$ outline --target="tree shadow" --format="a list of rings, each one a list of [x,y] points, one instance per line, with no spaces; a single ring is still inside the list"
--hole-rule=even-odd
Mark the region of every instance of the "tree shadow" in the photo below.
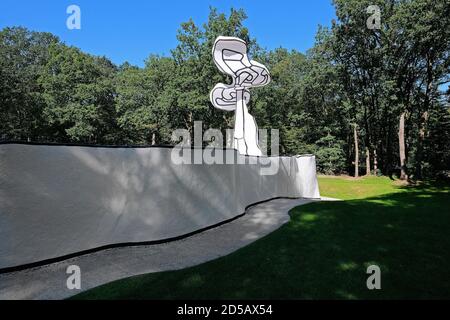
[[[404,191],[360,200],[312,203],[291,210],[291,221],[273,233],[225,257],[183,270],[151,274],[125,279],[100,287],[81,296],[87,298],[138,298],[170,299],[177,298],[203,299],[413,299],[450,298],[450,284],[447,271],[450,264],[450,201],[448,184],[424,184],[416,186],[404,186]],[[374,264],[381,268],[381,290],[368,290],[366,284],[368,276],[367,267]]]

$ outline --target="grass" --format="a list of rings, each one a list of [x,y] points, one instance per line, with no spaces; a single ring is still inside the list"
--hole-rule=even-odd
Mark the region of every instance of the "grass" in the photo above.
[[[400,188],[402,185],[399,181],[394,182],[387,177],[365,177],[357,179],[346,176],[341,177],[339,176],[318,176],[321,195],[335,198],[345,200],[363,199],[365,198],[379,196],[392,193],[400,192],[404,189]]]
[[[450,186],[446,184],[432,183],[415,186],[401,186],[386,178],[371,177],[362,179],[319,177],[321,195],[339,198],[346,201],[314,203],[295,208],[291,212],[291,221],[267,236],[227,256],[193,267],[177,271],[155,273],[119,280],[93,289],[75,296],[76,299],[308,299],[409,299],[450,298],[450,197]],[[366,286],[366,267],[376,263],[381,269],[381,290],[368,290]]]

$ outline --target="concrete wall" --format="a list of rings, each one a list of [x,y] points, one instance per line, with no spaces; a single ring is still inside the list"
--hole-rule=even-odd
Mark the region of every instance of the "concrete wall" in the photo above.
[[[180,236],[221,222],[243,213],[248,205],[276,197],[319,197],[314,156],[297,157],[263,158],[272,165],[279,159],[279,170],[273,175],[260,175],[267,165],[255,164],[175,164],[171,159],[172,148],[127,148],[2,144],[0,148],[0,269],[41,261],[103,246],[120,243],[154,241]],[[228,155],[240,161],[252,161],[256,158],[239,156],[234,150],[227,150]],[[189,150],[189,152],[200,154],[205,150]]]

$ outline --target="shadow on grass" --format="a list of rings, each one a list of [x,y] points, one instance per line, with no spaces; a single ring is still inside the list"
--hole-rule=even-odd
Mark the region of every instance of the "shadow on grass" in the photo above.
[[[450,265],[450,185],[429,185],[409,186],[400,192],[359,200],[314,203],[292,209],[290,222],[271,234],[232,254],[204,264],[182,270],[143,275],[117,281],[81,294],[75,298],[100,299],[172,299],[176,298],[199,299],[383,299],[413,298],[417,299],[440,298],[450,298],[450,283],[448,273]],[[381,290],[368,290],[366,286],[366,267],[374,263],[381,268]]]

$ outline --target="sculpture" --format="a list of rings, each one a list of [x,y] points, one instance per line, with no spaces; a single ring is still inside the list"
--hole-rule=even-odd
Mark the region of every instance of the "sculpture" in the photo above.
[[[247,46],[245,42],[239,38],[219,36],[215,41],[212,51],[214,61],[219,70],[232,77],[232,84],[228,84],[218,83],[212,90],[210,94],[210,99],[214,107],[226,111],[235,111],[235,120],[233,142],[233,148],[237,150],[241,154],[255,156],[261,156],[262,154],[258,144],[258,127],[253,117],[248,112],[247,104],[250,99],[250,95],[249,88],[263,86],[270,82],[270,76],[266,67],[258,62],[249,59],[247,55]]]

